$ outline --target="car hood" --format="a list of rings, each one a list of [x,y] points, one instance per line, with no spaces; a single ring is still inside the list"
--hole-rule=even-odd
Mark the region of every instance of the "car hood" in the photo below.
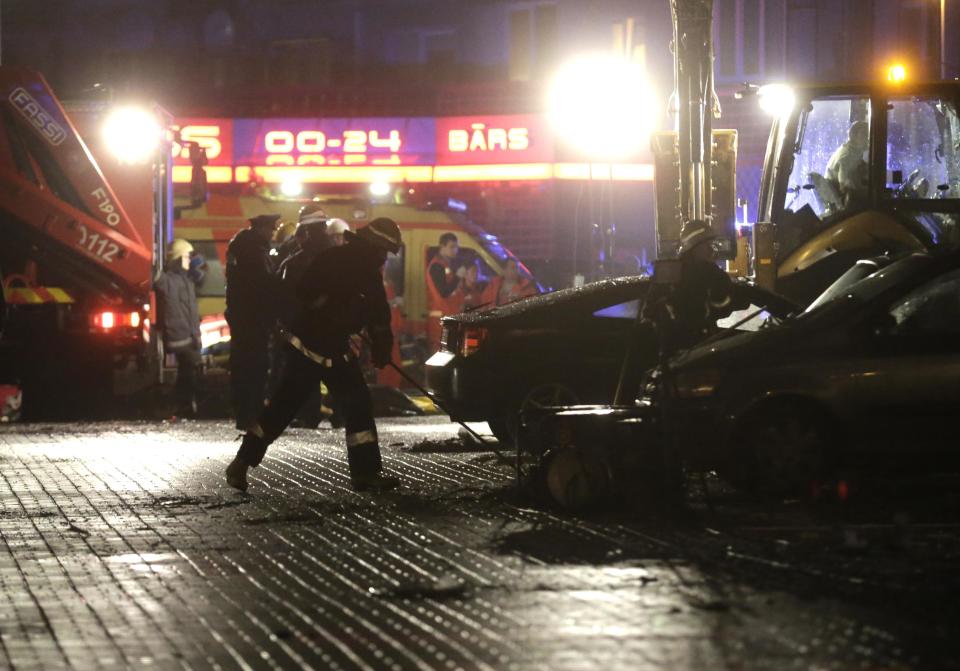
[[[464,324],[477,325],[530,317],[552,309],[561,308],[564,304],[587,300],[594,295],[649,283],[649,279],[642,276],[629,276],[598,281],[576,288],[569,288],[526,298],[501,306],[497,306],[487,309],[482,308],[445,317],[444,320],[453,320]]]
[[[846,330],[843,325],[854,320],[859,313],[854,302],[841,300],[836,308],[816,319],[806,318],[793,318],[782,324],[768,327],[753,332],[727,331],[675,356],[672,363],[675,370],[706,367],[723,367],[736,366],[738,361],[752,364],[765,361],[777,360],[821,347],[837,338],[842,338]]]
[[[651,283],[647,276],[628,276],[597,281],[577,288],[569,288],[520,300],[506,305],[480,309],[448,316],[443,320],[451,320],[467,325],[481,325],[496,322],[535,318],[545,312],[560,308],[567,303],[588,302],[592,297],[605,293],[626,290],[632,286],[638,286]],[[782,317],[799,311],[800,307],[788,299],[746,281],[739,283],[754,304],[765,307],[773,314]]]

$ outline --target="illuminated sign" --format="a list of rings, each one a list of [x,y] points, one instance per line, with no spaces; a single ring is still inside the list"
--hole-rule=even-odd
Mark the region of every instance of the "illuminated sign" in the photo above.
[[[233,165],[233,121],[229,119],[207,118],[192,118],[180,120],[173,128],[179,131],[181,141],[195,143],[206,150],[206,156],[209,165]],[[175,163],[189,165],[189,151],[185,145],[174,141],[172,150]]]
[[[237,119],[233,123],[234,165],[273,166],[294,166],[409,165],[431,164],[434,160],[434,123],[432,118],[362,118],[356,119]]]
[[[437,162],[441,165],[458,165],[550,162],[553,156],[553,139],[546,125],[538,115],[498,115],[494,116],[446,117],[436,118],[437,132]]]
[[[295,118],[249,119],[188,118],[179,120],[180,139],[197,143],[208,152],[207,180],[211,183],[244,183],[256,180],[275,185],[291,179],[302,183],[449,182],[609,179],[620,181],[650,181],[653,168],[647,163],[622,163],[610,164],[556,163],[553,134],[542,116],[530,114],[450,117],[319,119]],[[190,181],[189,152],[184,145],[173,143],[174,181],[180,183]]]

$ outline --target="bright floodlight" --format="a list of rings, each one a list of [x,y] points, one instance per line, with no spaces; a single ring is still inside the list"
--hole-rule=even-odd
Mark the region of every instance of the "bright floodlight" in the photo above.
[[[111,112],[104,123],[103,133],[108,149],[123,163],[137,164],[150,161],[157,151],[161,136],[161,128],[155,116],[146,110],[136,107],[122,107]]]
[[[659,111],[663,105],[656,99],[641,65],[608,53],[580,57],[564,65],[553,79],[549,93],[548,108],[551,122],[563,140],[585,154],[589,159],[610,160],[629,157],[646,146],[650,134],[656,126]]]
[[[301,195],[303,188],[303,183],[296,179],[286,179],[281,184],[280,188],[283,195],[292,198]]]
[[[369,186],[369,190],[372,195],[376,197],[382,197],[388,195],[390,192],[391,188],[389,183],[384,181],[374,181]]]
[[[795,93],[790,86],[783,84],[769,84],[760,87],[758,91],[758,98],[761,109],[768,114],[775,117],[782,117],[788,115],[794,108],[796,101]]]

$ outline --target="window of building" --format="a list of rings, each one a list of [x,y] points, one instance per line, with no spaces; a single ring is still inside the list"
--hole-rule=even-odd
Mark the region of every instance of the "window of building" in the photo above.
[[[715,56],[718,62],[718,79],[735,80],[762,76],[764,69],[764,3],[760,0],[721,0],[716,6]]]
[[[509,76],[512,81],[526,81],[546,75],[556,66],[557,24],[557,10],[555,4],[532,4],[526,7],[516,8],[509,13]]]

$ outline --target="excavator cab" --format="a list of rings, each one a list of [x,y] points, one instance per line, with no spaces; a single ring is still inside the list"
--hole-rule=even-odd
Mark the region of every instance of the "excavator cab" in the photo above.
[[[797,88],[792,106],[774,120],[768,144],[759,202],[759,221],[773,224],[757,230],[772,233],[773,245],[756,240],[755,249],[770,249],[773,257],[763,274],[763,261],[757,264],[759,282],[801,303],[807,303],[860,258],[887,253],[933,249],[960,242],[960,118],[958,111],[960,84],[946,82],[892,87],[872,85]]]

